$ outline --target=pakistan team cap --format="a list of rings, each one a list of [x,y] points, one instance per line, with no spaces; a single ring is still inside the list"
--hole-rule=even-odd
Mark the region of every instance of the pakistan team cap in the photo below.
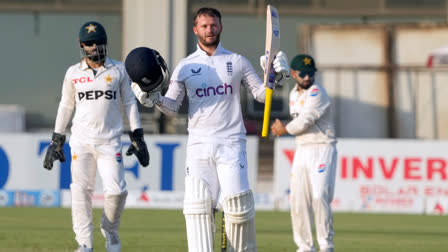
[[[299,54],[292,59],[290,67],[292,68],[290,69],[297,70],[303,72],[313,72],[317,71],[314,60],[311,56],[304,54]]]
[[[90,21],[81,26],[79,34],[79,42],[82,43],[91,42],[88,44],[91,44],[96,43],[94,44],[100,45],[107,44],[107,37],[106,32],[103,26],[99,23],[94,21]]]

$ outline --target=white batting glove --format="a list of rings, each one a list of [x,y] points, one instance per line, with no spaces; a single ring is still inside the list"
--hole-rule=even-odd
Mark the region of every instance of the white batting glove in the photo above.
[[[288,59],[286,55],[283,51],[279,51],[276,56],[275,60],[273,62],[274,69],[276,73],[275,80],[276,80],[276,84],[281,86],[285,83],[286,83],[290,76],[289,71],[290,73],[290,71],[288,63]]]
[[[149,92],[149,93],[142,91],[137,83],[133,82],[132,82],[131,86],[134,93],[137,99],[140,103],[146,107],[153,107],[155,103],[157,105],[161,103],[161,95],[159,91],[153,92]]]
[[[283,51],[279,51],[276,56],[273,62],[273,66],[276,73],[275,80],[276,80],[276,84],[281,86],[282,85],[286,82],[289,77],[289,70],[288,59],[286,55]],[[260,58],[260,65],[264,72],[265,68],[266,58],[263,54]]]

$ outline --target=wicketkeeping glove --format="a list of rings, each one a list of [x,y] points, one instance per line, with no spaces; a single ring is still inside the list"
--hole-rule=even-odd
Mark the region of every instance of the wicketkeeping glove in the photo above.
[[[65,162],[65,157],[63,149],[63,147],[67,136],[54,132],[52,136],[52,140],[46,154],[43,166],[50,171],[53,167],[53,162],[56,160],[60,160],[60,162]]]
[[[134,132],[129,132],[129,135],[132,143],[131,144],[126,153],[126,155],[131,156],[129,155],[135,154],[137,158],[141,165],[145,167],[149,165],[149,161],[150,159],[146,144],[144,141],[143,134],[143,129],[139,128],[132,131]]]

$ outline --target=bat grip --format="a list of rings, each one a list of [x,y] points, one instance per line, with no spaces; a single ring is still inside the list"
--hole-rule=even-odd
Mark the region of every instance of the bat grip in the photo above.
[[[269,130],[270,115],[272,102],[273,91],[274,90],[270,88],[266,88],[265,105],[264,116],[263,120],[262,137],[265,138],[268,136]]]

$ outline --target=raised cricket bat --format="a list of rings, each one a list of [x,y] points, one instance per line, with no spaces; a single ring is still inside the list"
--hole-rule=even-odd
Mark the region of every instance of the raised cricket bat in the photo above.
[[[267,137],[269,133],[269,127],[272,99],[274,87],[275,77],[275,73],[272,63],[276,55],[280,49],[280,38],[279,15],[277,9],[271,5],[267,5],[266,32],[265,55],[266,56],[264,75],[264,81],[266,92],[265,105],[263,123],[262,133],[262,137]]]

